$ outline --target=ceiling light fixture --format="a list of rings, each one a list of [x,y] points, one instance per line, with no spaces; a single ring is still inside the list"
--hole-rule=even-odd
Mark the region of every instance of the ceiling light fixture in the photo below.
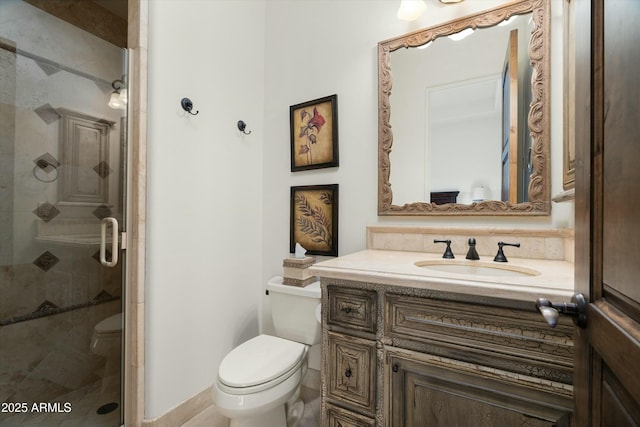
[[[401,20],[410,21],[416,20],[423,14],[426,9],[426,3],[422,0],[401,0],[400,6],[397,12],[397,18]]]
[[[128,101],[128,95],[126,87],[122,80],[116,80],[112,82],[112,86],[114,90],[109,99],[108,106],[113,109],[125,109]]]

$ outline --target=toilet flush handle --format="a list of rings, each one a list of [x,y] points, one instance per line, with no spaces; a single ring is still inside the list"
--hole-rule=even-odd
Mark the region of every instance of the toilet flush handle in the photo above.
[[[108,267],[114,267],[118,261],[118,246],[119,228],[117,219],[112,217],[104,217],[101,222],[100,256],[100,261],[103,266]],[[111,223],[112,227],[111,244],[111,259],[109,262],[106,258],[106,244],[107,224]]]

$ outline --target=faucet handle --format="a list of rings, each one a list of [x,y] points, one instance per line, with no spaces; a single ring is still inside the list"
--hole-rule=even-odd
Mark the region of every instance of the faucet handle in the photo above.
[[[438,239],[434,240],[434,243],[446,243],[446,248],[442,258],[449,259],[453,259],[455,258],[454,254],[453,254],[450,246],[451,244],[451,240],[436,240]]]
[[[520,243],[507,243],[500,241],[498,244],[499,248],[497,253],[494,259],[495,262],[508,262],[508,261],[503,251],[503,246],[507,246],[520,247]]]

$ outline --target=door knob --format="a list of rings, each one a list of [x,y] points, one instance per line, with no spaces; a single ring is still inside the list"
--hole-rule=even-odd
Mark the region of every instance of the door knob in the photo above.
[[[551,328],[557,326],[560,314],[566,314],[572,316],[574,324],[582,328],[586,327],[587,319],[586,315],[587,311],[587,302],[585,297],[581,292],[572,296],[571,303],[553,303],[545,298],[538,298],[536,301],[536,307],[540,312]]]

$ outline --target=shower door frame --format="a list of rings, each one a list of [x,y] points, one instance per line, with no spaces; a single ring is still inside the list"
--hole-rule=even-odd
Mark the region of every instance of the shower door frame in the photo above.
[[[127,48],[129,52],[129,104],[127,169],[126,190],[127,197],[126,210],[127,248],[125,252],[126,264],[124,313],[126,318],[124,333],[124,391],[123,396],[124,426],[141,427],[144,420],[145,395],[144,390],[144,298],[145,264],[146,175],[147,113],[147,94],[148,0],[128,0],[128,15]]]
[[[127,118],[126,174],[124,191],[126,195],[124,218],[126,222],[124,229],[131,232],[123,233],[122,247],[126,268],[123,275],[123,313],[125,317],[122,362],[122,418],[125,426],[139,427],[144,424],[144,277],[145,248],[144,244],[145,226],[145,219],[146,154],[147,64],[148,0],[128,0],[127,50],[129,51],[128,69],[129,81],[129,102]]]

